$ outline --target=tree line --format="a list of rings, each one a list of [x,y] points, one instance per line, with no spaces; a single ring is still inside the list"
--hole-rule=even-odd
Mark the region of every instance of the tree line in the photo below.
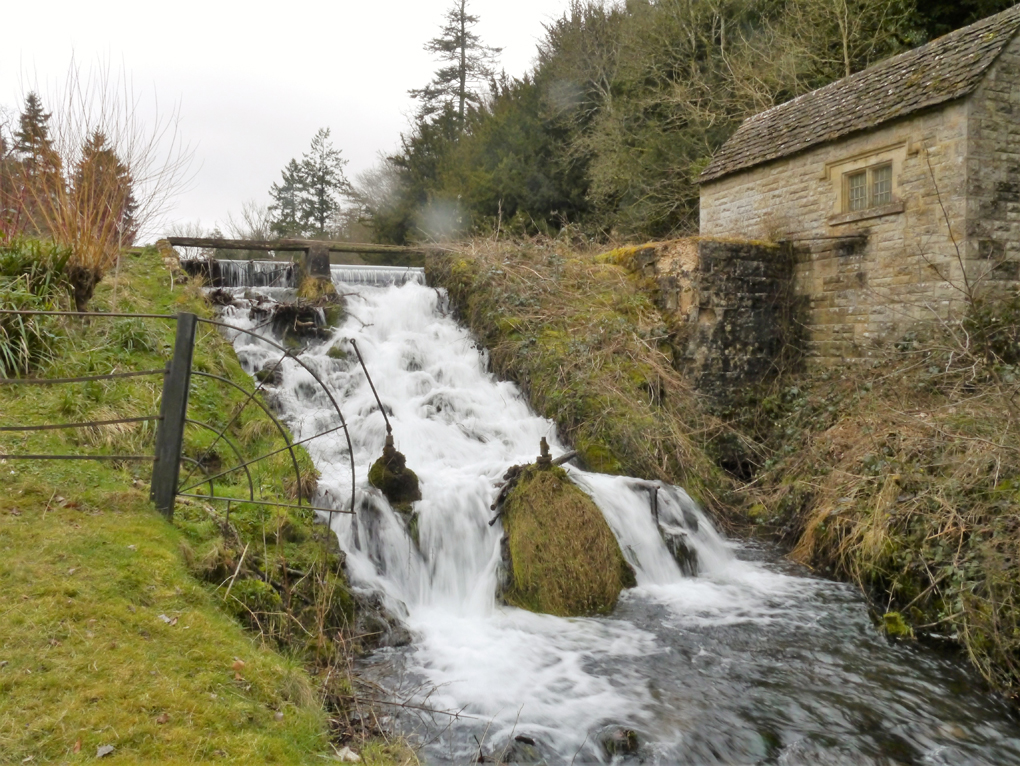
[[[473,31],[479,18],[469,12],[466,0],[455,0],[437,37],[424,46],[441,60],[433,81],[410,94],[419,105],[398,149],[373,170],[359,177],[351,191],[359,216],[378,241],[395,243],[501,230],[522,234],[555,233],[567,227],[588,236],[665,236],[697,231],[699,172],[743,119],[1014,4],[1015,0],[630,0],[616,5],[593,0],[574,0],[562,17],[546,25],[534,67],[520,78],[495,73],[498,50],[487,47]]]

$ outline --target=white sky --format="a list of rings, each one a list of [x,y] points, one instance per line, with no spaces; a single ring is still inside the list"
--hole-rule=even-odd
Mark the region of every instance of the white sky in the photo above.
[[[167,221],[199,221],[206,229],[239,211],[244,199],[268,203],[268,190],[289,158],[301,156],[318,127],[330,127],[334,144],[349,161],[346,174],[351,178],[376,163],[377,153],[393,151],[413,107],[406,91],[428,83],[436,64],[421,46],[436,34],[451,0],[407,0],[376,2],[287,0],[270,3],[184,0],[170,3],[116,2],[112,0],[42,0],[35,2],[3,2],[2,25],[9,31],[0,50],[0,105],[19,109],[24,93],[36,87],[43,95],[64,81],[72,55],[85,70],[104,60],[114,70],[126,71],[147,112],[166,114],[179,102],[181,134],[195,150],[193,183],[176,201]],[[544,23],[564,12],[568,0],[472,0],[468,10],[482,18],[476,30],[487,44],[502,48],[501,65],[512,75],[522,75],[533,61]]]

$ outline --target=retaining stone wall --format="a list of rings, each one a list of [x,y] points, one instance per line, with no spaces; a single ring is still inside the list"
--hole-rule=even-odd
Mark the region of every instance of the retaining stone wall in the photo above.
[[[628,261],[631,268],[656,282],[660,308],[675,315],[680,329],[677,366],[685,370],[699,388],[723,400],[771,372],[796,326],[791,315],[797,300],[791,293],[794,263],[790,248],[766,243],[692,238],[640,247],[631,254]]]

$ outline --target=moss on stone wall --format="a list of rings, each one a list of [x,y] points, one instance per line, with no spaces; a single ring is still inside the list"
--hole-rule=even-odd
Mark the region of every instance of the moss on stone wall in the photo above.
[[[532,466],[525,469],[504,503],[503,522],[507,537],[511,571],[508,587],[502,595],[507,603],[525,609],[562,616],[572,616],[608,613],[613,609],[622,589],[635,585],[634,573],[623,557],[619,545],[599,509],[589,497],[572,483],[562,468],[539,469]]]

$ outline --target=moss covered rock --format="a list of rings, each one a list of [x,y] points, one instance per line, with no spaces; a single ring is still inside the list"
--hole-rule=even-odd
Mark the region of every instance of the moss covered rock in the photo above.
[[[421,499],[418,477],[412,470],[406,467],[404,455],[394,449],[392,437],[388,434],[382,457],[372,465],[368,477],[371,485],[381,490],[395,509],[410,513],[410,504]]]
[[[334,285],[330,280],[311,276],[306,276],[301,281],[298,287],[297,292],[298,297],[304,300],[319,303],[334,300],[339,301],[339,297]]]
[[[589,497],[572,483],[563,469],[556,467],[541,470],[530,465],[522,471],[517,484],[507,496],[503,508],[503,520],[509,564],[501,596],[508,604],[532,611],[564,616],[603,614],[612,611],[622,589],[636,584],[633,570],[625,560],[618,543],[599,509]]]

